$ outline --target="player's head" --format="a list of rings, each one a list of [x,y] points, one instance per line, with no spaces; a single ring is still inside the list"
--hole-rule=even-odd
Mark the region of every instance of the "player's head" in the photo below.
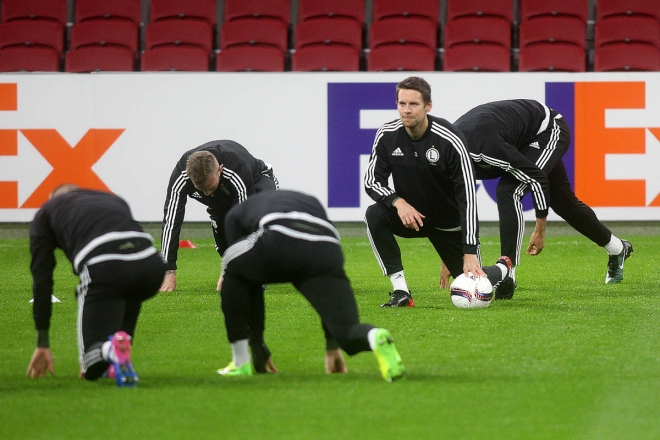
[[[186,167],[186,173],[196,188],[207,196],[215,192],[219,185],[222,168],[213,154],[207,151],[199,151],[192,154],[188,159]]]
[[[58,186],[50,193],[49,198],[50,199],[70,192],[79,190],[81,188],[77,185],[72,183],[66,183]]]
[[[396,98],[398,103],[399,97],[399,93],[402,89],[409,90],[413,90],[418,92],[421,94],[421,98],[424,105],[428,105],[432,103],[431,94],[431,88],[428,82],[422,78],[413,76],[411,76],[398,83],[396,89]]]
[[[410,77],[397,84],[397,108],[403,124],[407,131],[413,138],[417,138],[423,134],[428,126],[427,114],[432,108],[430,85],[424,79],[417,77]]]

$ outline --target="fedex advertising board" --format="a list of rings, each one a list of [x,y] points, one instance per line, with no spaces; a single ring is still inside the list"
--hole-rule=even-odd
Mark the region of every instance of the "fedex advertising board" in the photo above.
[[[398,117],[395,102],[395,84],[412,73],[164,73],[46,74],[0,75],[0,222],[30,221],[53,188],[65,181],[117,193],[129,202],[138,221],[160,221],[168,179],[176,161],[187,150],[213,139],[233,139],[244,145],[252,154],[272,164],[282,188],[295,189],[316,195],[327,207],[334,221],[359,221],[371,202],[362,189],[362,179],[378,126]],[[569,74],[559,73],[463,73],[417,72],[432,85],[434,115],[453,121],[469,109],[484,102],[503,99],[526,98],[543,101],[560,112],[572,128],[572,146],[563,159],[578,197],[593,208],[602,220],[660,220],[660,176],[655,170],[660,161],[660,76],[656,73]],[[498,220],[493,191],[497,181],[478,182],[480,220]],[[196,221],[208,219],[201,204],[190,202],[186,219]],[[531,200],[525,200],[528,219],[533,219]],[[560,219],[551,213],[550,220]]]

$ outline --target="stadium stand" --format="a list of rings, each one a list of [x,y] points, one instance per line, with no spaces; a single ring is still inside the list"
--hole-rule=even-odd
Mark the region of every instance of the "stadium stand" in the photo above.
[[[209,67],[241,71],[332,70],[355,71],[355,55],[351,50],[334,49],[312,52],[325,46],[349,45],[357,50],[358,70],[409,70],[412,62],[409,55],[394,48],[398,46],[426,45],[433,51],[433,69],[429,67],[431,54],[422,50],[420,64],[424,70],[473,71],[528,71],[537,69],[558,71],[655,70],[655,52],[638,46],[660,47],[660,0],[267,0],[0,0],[0,50],[3,57],[16,56],[17,60],[2,60],[5,68],[53,70],[52,56],[43,50],[30,52],[24,50],[51,47],[59,61],[59,70],[67,70],[67,52],[95,46],[103,48],[125,48],[133,54],[134,66],[139,66],[143,52],[162,45],[186,46],[198,44],[209,54]],[[266,50],[264,63],[254,60],[252,51],[227,51],[235,46],[262,46],[273,45],[280,53]],[[157,59],[180,53],[186,66],[193,57],[188,53],[167,51],[168,55],[158,54]],[[567,46],[575,46],[584,52],[584,68],[577,52]],[[402,57],[383,64],[378,60],[388,56]],[[83,51],[71,56],[75,58],[95,52]],[[247,56],[242,64],[236,58],[239,53]],[[323,61],[323,56],[337,56],[336,60]],[[31,52],[36,57],[34,62],[27,61]],[[202,21],[209,27],[200,32]],[[178,24],[161,24],[178,19]],[[393,46],[383,53],[381,46]],[[546,53],[532,47],[541,45]]]

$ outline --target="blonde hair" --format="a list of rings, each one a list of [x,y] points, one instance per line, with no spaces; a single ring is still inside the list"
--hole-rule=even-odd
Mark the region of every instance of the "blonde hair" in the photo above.
[[[49,199],[51,199],[60,195],[62,195],[70,192],[79,190],[81,188],[77,185],[72,183],[66,183],[58,186],[52,191],[49,197]]]
[[[186,167],[186,173],[193,183],[194,185],[199,186],[204,185],[213,174],[218,171],[219,163],[213,154],[207,151],[199,151],[192,154],[188,159]]]

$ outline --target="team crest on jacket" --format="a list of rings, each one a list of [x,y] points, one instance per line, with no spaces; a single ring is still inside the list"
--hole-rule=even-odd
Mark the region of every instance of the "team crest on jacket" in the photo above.
[[[222,184],[220,184],[219,187],[221,191],[225,196],[229,196],[230,194],[229,190]]]
[[[426,153],[426,157],[429,163],[436,163],[439,159],[440,156],[438,151],[433,145]]]

